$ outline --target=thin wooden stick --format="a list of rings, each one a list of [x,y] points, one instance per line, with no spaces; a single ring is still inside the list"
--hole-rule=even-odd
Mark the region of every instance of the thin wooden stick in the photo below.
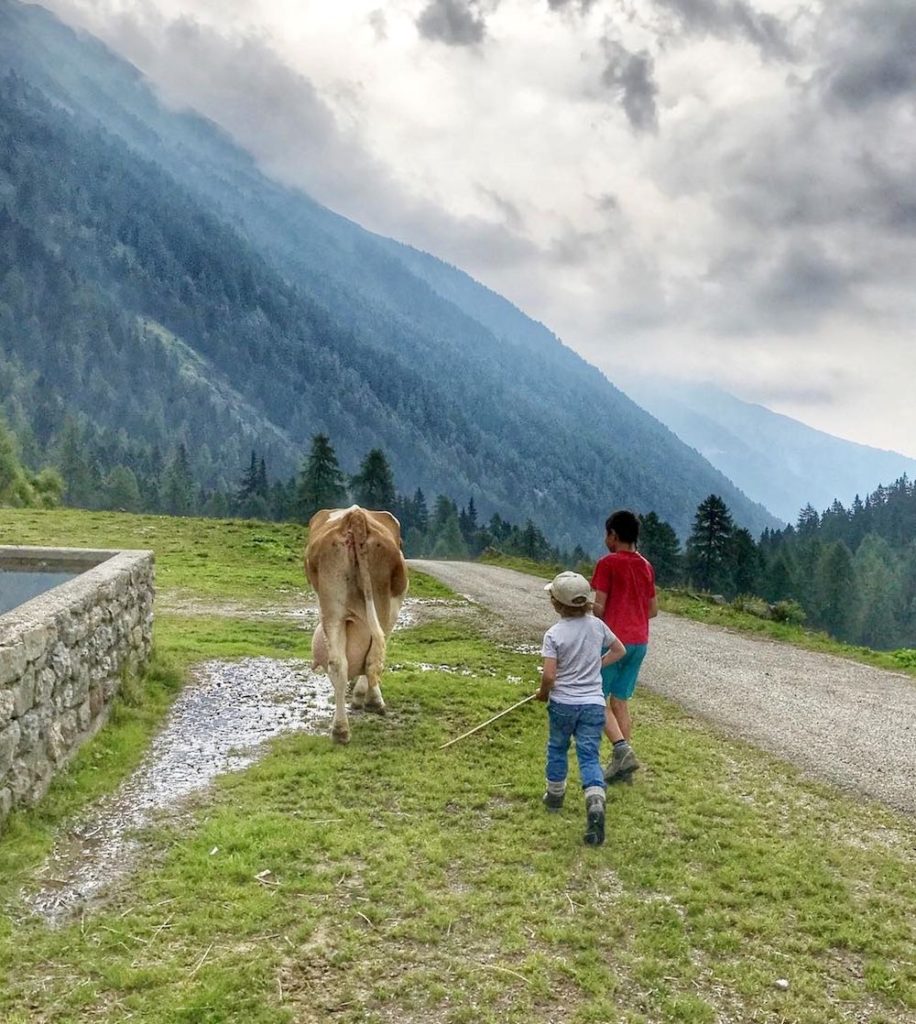
[[[444,749],[473,734],[522,705],[534,699],[537,694],[532,694],[518,702],[467,732],[441,745],[438,749]]]

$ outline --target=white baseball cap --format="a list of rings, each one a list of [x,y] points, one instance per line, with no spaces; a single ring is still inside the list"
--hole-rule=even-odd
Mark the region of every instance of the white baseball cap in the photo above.
[[[593,593],[589,583],[581,574],[570,571],[565,571],[557,575],[544,589],[559,603],[567,606],[576,607],[584,605],[593,600]]]

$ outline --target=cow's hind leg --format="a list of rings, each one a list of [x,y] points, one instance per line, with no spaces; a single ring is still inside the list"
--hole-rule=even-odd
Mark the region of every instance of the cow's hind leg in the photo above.
[[[333,740],[340,743],[349,743],[350,732],[346,708],[346,694],[348,679],[345,624],[341,622],[325,623],[325,632],[328,648],[328,672],[334,688],[335,709],[331,733]]]
[[[384,663],[385,651],[384,639],[381,644],[373,637],[366,661],[366,672],[368,688],[365,704],[365,710],[380,714],[386,714],[386,708],[380,687],[380,678]]]
[[[364,706],[368,689],[368,681],[365,675],[360,675],[357,679],[352,692],[351,705],[352,709],[362,709]]]

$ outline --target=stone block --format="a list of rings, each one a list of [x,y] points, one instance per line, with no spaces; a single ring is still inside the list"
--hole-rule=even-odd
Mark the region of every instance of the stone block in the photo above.
[[[58,726],[62,742],[69,748],[78,734],[77,715],[74,710],[67,710],[61,714],[58,720]]]
[[[52,649],[50,659],[50,666],[59,680],[65,678],[70,674],[71,670],[72,659],[70,650],[62,643],[58,642]]]
[[[89,726],[92,720],[91,705],[89,698],[87,697],[77,710],[77,725],[80,732],[84,732]]]
[[[0,686],[5,686],[19,679],[25,669],[27,662],[25,651],[22,645],[17,643],[10,646],[0,645]]]
[[[68,744],[64,741],[61,730],[60,723],[55,721],[50,724],[45,740],[45,745],[47,753],[52,763],[59,766],[65,759],[69,750]]]
[[[0,730],[9,722],[13,715],[14,701],[12,691],[6,688],[0,689]]]
[[[13,718],[20,718],[33,706],[35,698],[36,682],[36,676],[33,670],[26,670],[17,683],[10,688],[13,698]]]
[[[52,644],[56,639],[56,630],[46,624],[37,624],[27,629],[22,633],[21,640],[24,648],[26,660],[31,663],[36,661]]]
[[[13,721],[4,729],[0,733],[0,779],[6,774],[11,767],[18,747],[20,735],[20,726],[18,721]]]
[[[101,683],[91,685],[89,693],[90,712],[93,720],[99,715],[105,706]]]
[[[46,668],[38,672],[35,693],[35,702],[36,706],[49,706],[52,701],[56,678],[53,670]]]
[[[18,747],[18,756],[22,756],[39,746],[42,732],[46,726],[50,715],[45,711],[36,708],[28,712],[19,719],[20,731],[20,737]]]
[[[0,788],[0,821],[2,821],[9,813],[12,808],[13,802],[12,792],[8,787]]]

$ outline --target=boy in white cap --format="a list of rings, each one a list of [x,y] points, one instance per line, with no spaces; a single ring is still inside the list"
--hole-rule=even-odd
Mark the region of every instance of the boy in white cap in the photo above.
[[[602,845],[605,837],[605,779],[598,755],[605,726],[605,700],[602,688],[601,668],[625,657],[626,648],[603,622],[591,614],[593,595],[588,581],[578,573],[562,572],[545,587],[561,619],[545,633],[541,652],[544,659],[540,686],[536,698],[548,703],[549,725],[546,771],[547,787],[542,800],[548,811],[558,812],[564,800],[568,770],[568,751],[571,740],[575,739],[578,764],[586,803],[587,823],[584,841],[591,845]]]

